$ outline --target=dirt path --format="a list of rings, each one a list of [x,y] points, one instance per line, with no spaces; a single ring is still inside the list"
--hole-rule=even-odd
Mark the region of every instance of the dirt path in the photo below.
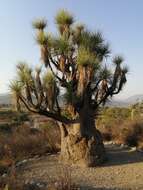
[[[118,146],[112,145],[106,145],[108,156],[108,161],[103,165],[99,167],[93,168],[88,168],[70,167],[73,182],[87,189],[116,190],[121,189],[136,190],[134,189],[143,190],[143,153],[138,152],[135,150],[127,148],[122,148]],[[27,162],[19,171],[19,176],[26,180],[39,180],[45,182],[47,182],[52,179],[57,177],[61,172],[64,167],[58,161],[58,155],[51,155],[43,157]]]

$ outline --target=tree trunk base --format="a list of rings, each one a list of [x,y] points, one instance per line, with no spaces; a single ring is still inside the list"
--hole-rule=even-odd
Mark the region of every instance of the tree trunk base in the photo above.
[[[79,135],[73,134],[69,134],[66,136],[62,138],[61,147],[61,153],[60,160],[64,162],[72,165],[76,165],[84,167],[92,167],[97,166],[104,162],[106,159],[106,155],[104,146],[102,138],[100,133],[97,129],[92,137],[88,138],[84,137],[80,137]]]

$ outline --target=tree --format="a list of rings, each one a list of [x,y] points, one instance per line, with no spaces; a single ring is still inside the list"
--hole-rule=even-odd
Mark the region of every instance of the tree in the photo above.
[[[95,126],[95,117],[100,106],[105,104],[108,98],[120,92],[126,82],[127,67],[122,66],[123,58],[117,55],[113,60],[115,66],[114,70],[105,64],[110,52],[107,44],[99,32],[92,32],[88,30],[82,24],[75,25],[73,16],[65,10],[60,10],[55,18],[58,31],[57,37],[46,32],[47,21],[43,19],[40,19],[33,22],[33,26],[36,30],[36,40],[40,48],[42,65],[40,68],[33,70],[25,63],[21,63],[17,65],[17,78],[13,84],[12,88],[16,93],[17,97],[26,107],[30,111],[39,114],[44,115],[57,121],[59,125],[61,133],[61,159],[70,163],[88,166],[94,166],[100,164],[105,160],[106,156],[102,138],[100,133]]]
[[[18,81],[13,81],[10,83],[10,87],[12,91],[12,104],[13,104],[15,109],[17,112],[21,112],[21,107],[19,95],[21,91],[21,86],[18,86],[21,84],[16,82]]]

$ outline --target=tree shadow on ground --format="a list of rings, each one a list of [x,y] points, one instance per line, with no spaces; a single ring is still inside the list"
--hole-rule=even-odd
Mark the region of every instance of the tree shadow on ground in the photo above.
[[[107,161],[101,166],[112,166],[117,165],[130,164],[139,162],[143,162],[143,153],[137,151],[130,148],[123,148],[119,146],[113,145],[115,146],[111,145],[113,146],[109,145],[111,146],[106,146],[107,154]]]

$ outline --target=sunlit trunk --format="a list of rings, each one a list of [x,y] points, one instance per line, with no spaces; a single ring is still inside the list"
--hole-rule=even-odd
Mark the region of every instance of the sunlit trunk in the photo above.
[[[80,124],[78,125],[74,125],[66,127],[60,127],[62,128],[61,137],[61,157],[62,161],[64,161],[70,164],[75,164],[81,166],[87,167],[96,166],[100,164],[105,160],[106,156],[104,147],[102,137],[100,133],[95,127],[95,123],[93,115],[91,111],[90,110],[86,110],[82,109],[80,115]]]

